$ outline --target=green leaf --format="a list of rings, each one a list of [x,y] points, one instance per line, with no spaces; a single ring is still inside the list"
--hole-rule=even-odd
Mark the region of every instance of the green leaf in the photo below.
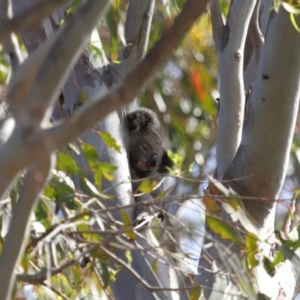
[[[269,258],[265,257],[263,259],[263,264],[264,268],[268,274],[272,277],[275,275],[275,266],[274,264]]]
[[[115,166],[111,164],[103,162],[97,164],[97,169],[101,171],[102,175],[108,180],[111,181],[115,179],[115,178],[114,174],[111,174],[117,170],[117,166]]]
[[[221,211],[221,207],[216,203],[215,199],[209,196],[205,196],[203,199],[203,202],[206,208],[206,210],[214,214],[215,215],[219,215]]]
[[[279,251],[277,251],[276,255],[273,261],[273,262],[275,266],[284,261],[285,259],[284,255],[280,249]]]
[[[79,181],[79,184],[84,193],[92,197],[108,199],[112,199],[115,197],[112,195],[106,194],[99,192],[97,188],[86,178],[85,177],[81,177]]]
[[[115,172],[117,170],[117,166],[115,166],[111,164],[103,162],[98,162],[92,167],[92,171],[94,172],[95,185],[96,184],[99,189],[100,189],[102,185],[102,181],[103,177],[110,181],[114,180],[115,179],[115,175],[112,173]]]
[[[43,202],[44,201],[38,201],[38,203],[35,209],[35,216],[37,221],[43,221],[48,219],[48,215],[47,208]]]
[[[219,234],[222,238],[223,239],[228,239],[232,241],[240,247],[244,246],[243,245],[243,240],[235,229],[234,225],[230,225],[227,223],[219,219],[215,218],[211,216],[207,216],[206,219],[208,225],[213,232]]]
[[[103,140],[103,141],[107,147],[111,148],[116,151],[120,153],[121,152],[121,148],[117,143],[115,139],[107,132],[105,131],[100,131],[102,132],[97,132],[101,137]]]
[[[108,12],[105,17],[107,25],[109,29],[112,39],[112,43],[114,47],[117,47],[118,43],[118,34],[117,25],[117,21],[119,18],[118,14],[119,16],[118,10],[113,7],[115,6],[111,6]]]
[[[229,199],[224,199],[224,203],[225,202],[232,206],[232,208],[236,211],[238,211],[242,206],[243,208],[243,205],[240,199],[236,198],[227,198]]]
[[[192,300],[198,300],[200,296],[201,292],[201,290],[200,286],[196,286],[192,288],[191,287],[189,294],[189,299]]]
[[[300,33],[300,28],[299,28],[295,19],[295,14],[290,14],[290,18],[292,23],[294,27],[297,31],[298,32]]]
[[[245,237],[245,242],[246,258],[247,264],[249,269],[252,269],[258,265],[259,263],[255,256],[258,253],[257,244],[258,239],[257,236],[252,233],[247,233]]]
[[[79,181],[80,186],[83,191],[84,192],[88,195],[92,197],[100,197],[100,195],[97,188],[86,178],[85,177],[81,177]]]
[[[73,143],[69,143],[68,146],[68,147],[78,155],[80,154],[80,151],[77,145]]]
[[[300,8],[295,8],[297,7],[287,2],[281,2],[283,7],[287,10],[286,11],[290,13],[295,15],[300,14]]]
[[[117,166],[104,162],[99,162],[97,165],[97,169],[98,167],[101,171],[106,172],[111,172],[109,173],[115,172],[118,168]]]
[[[75,0],[75,2],[74,0],[68,9],[67,9],[65,13],[67,15],[65,16],[70,16],[77,10],[81,3],[81,0]]]
[[[153,261],[152,265],[152,269],[154,273],[157,273],[158,261],[156,257]]]
[[[56,202],[58,209],[63,202],[69,209],[76,209],[78,206],[77,202],[73,199],[75,199],[75,194],[73,188],[70,186],[64,181],[60,181],[57,177],[53,177],[52,181],[49,189],[47,186],[46,191],[47,189],[50,195],[51,191],[53,192],[52,197],[49,198],[55,199],[55,204]]]
[[[140,185],[139,184],[138,190],[144,193],[151,193],[155,187],[156,187],[158,183],[156,181],[148,179],[144,180],[143,180]]]
[[[100,271],[100,273],[102,281],[102,285],[104,289],[109,285],[110,279],[110,274],[108,268],[108,264],[107,264],[100,260],[100,262],[99,260],[101,266]]]
[[[136,238],[135,234],[133,230],[132,222],[130,216],[123,210],[121,210],[120,213],[123,221],[123,225],[124,233],[130,240],[135,240]]]
[[[132,261],[132,256],[131,251],[127,249],[125,252],[125,256],[127,259],[128,264],[131,265]]]
[[[91,167],[95,165],[99,160],[99,156],[97,150],[91,145],[86,143],[82,143],[81,145],[83,154],[86,159],[88,163]]]
[[[57,161],[56,166],[57,170],[59,170],[63,171],[68,174],[77,174],[78,172],[78,168],[76,163],[72,156],[69,154],[64,153],[62,152],[58,152],[57,155]]]

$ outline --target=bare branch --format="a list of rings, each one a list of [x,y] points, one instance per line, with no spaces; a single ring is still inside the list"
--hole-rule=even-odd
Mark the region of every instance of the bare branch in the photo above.
[[[10,299],[15,277],[15,269],[20,258],[23,253],[25,246],[26,236],[28,235],[30,226],[30,219],[31,213],[37,198],[48,180],[54,161],[54,155],[51,158],[45,159],[37,163],[29,168],[24,180],[24,186],[13,213],[13,217],[3,248],[2,254],[0,260],[0,273],[6,275],[1,277],[0,288],[0,299]]]
[[[29,28],[35,25],[51,13],[51,12],[64,3],[69,2],[69,0],[46,0],[37,2],[34,6],[29,8],[25,11],[11,19],[1,23],[0,32],[0,41],[5,40],[13,32],[15,32]]]
[[[66,78],[74,62],[78,56],[80,49],[90,34],[92,30],[96,25],[99,19],[105,12],[109,4],[109,0],[105,1],[90,0],[83,5],[79,10],[61,30],[59,34],[55,38],[51,47],[52,48],[37,74],[34,85],[24,104],[24,110],[21,118],[25,124],[29,122],[32,124],[39,123],[49,119],[52,113],[55,102],[61,89],[62,84]],[[78,23],[78,18],[82,21]]]
[[[222,36],[223,33],[225,28],[220,5],[220,1],[218,0],[211,0],[210,3],[211,17],[212,23],[213,37],[216,47],[217,50],[220,50],[221,46],[221,42]]]
[[[18,66],[22,63],[23,59],[20,48],[18,44],[18,42],[16,38],[13,34],[9,34],[5,40],[3,42],[4,48],[10,59],[12,70],[14,72]],[[12,17],[12,5],[11,0],[1,0],[0,3],[0,23],[4,22]]]
[[[254,84],[258,63],[259,63],[261,50],[264,43],[264,35],[266,32],[270,11],[273,4],[272,0],[258,0],[257,2],[251,18],[248,32],[248,36],[246,41],[244,55],[245,53],[244,64],[244,82],[245,90],[247,90],[250,86]]]
[[[121,68],[123,75],[128,74],[129,70],[133,68],[140,59],[145,55],[148,43],[149,36],[155,0],[140,1],[136,1],[130,0],[129,5],[125,26],[125,35],[127,46],[119,52],[119,59],[122,63]]]
[[[222,36],[221,46],[218,50],[218,54],[220,62],[220,98],[219,121],[217,140],[217,163],[218,179],[222,179],[225,171],[231,164],[240,143],[244,118],[245,100],[243,78],[243,57],[245,41],[252,12],[255,6],[256,0],[249,1],[234,1],[230,8],[229,14],[225,31]]]
[[[48,269],[44,268],[37,273],[32,275],[26,274],[17,274],[16,279],[19,281],[25,282],[31,284],[35,284],[35,285],[43,283],[47,278],[47,270]],[[78,261],[80,257],[93,251],[96,249],[98,249],[98,245],[93,245],[87,249],[80,254],[80,256],[76,256],[76,258],[72,259],[67,258],[66,261],[62,262],[61,265],[56,268],[51,269],[50,272],[51,276],[54,276],[60,273],[68,267],[77,262],[79,262]]]
[[[260,0],[257,0],[250,22],[249,27],[249,33],[253,44],[256,50],[259,50],[263,44],[264,42],[264,37],[262,33],[261,32],[259,25],[259,14],[260,4]]]

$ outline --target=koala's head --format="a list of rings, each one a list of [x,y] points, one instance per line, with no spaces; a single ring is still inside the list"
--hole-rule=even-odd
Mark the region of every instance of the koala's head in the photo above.
[[[165,149],[164,148],[161,133],[162,131],[160,123],[155,113],[148,109],[142,108],[130,113],[126,116],[126,120],[128,131],[128,146],[130,166],[132,179],[149,177],[158,173],[163,173],[167,172],[167,167],[172,167],[172,162],[169,158]]]

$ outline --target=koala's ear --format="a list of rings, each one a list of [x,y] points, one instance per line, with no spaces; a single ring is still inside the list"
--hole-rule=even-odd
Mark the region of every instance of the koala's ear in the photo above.
[[[133,132],[138,131],[142,128],[148,128],[148,126],[153,126],[157,131],[160,127],[160,124],[155,113],[152,110],[144,108],[140,108],[140,109],[130,113],[126,116],[126,119],[128,130]]]
[[[126,122],[128,130],[134,132],[139,130],[140,128],[140,123],[138,119],[138,117],[136,113],[137,112],[135,112],[128,114],[126,117]]]
[[[158,173],[167,173],[170,171],[166,168],[169,167],[167,168],[172,168],[174,165],[173,161],[170,159],[168,155],[166,150],[164,148],[163,152],[162,159],[160,166],[158,170]]]

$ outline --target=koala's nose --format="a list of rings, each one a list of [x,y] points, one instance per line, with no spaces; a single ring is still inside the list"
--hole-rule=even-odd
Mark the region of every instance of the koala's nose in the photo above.
[[[158,155],[156,153],[152,153],[148,160],[147,161],[147,167],[155,167],[158,159]]]

